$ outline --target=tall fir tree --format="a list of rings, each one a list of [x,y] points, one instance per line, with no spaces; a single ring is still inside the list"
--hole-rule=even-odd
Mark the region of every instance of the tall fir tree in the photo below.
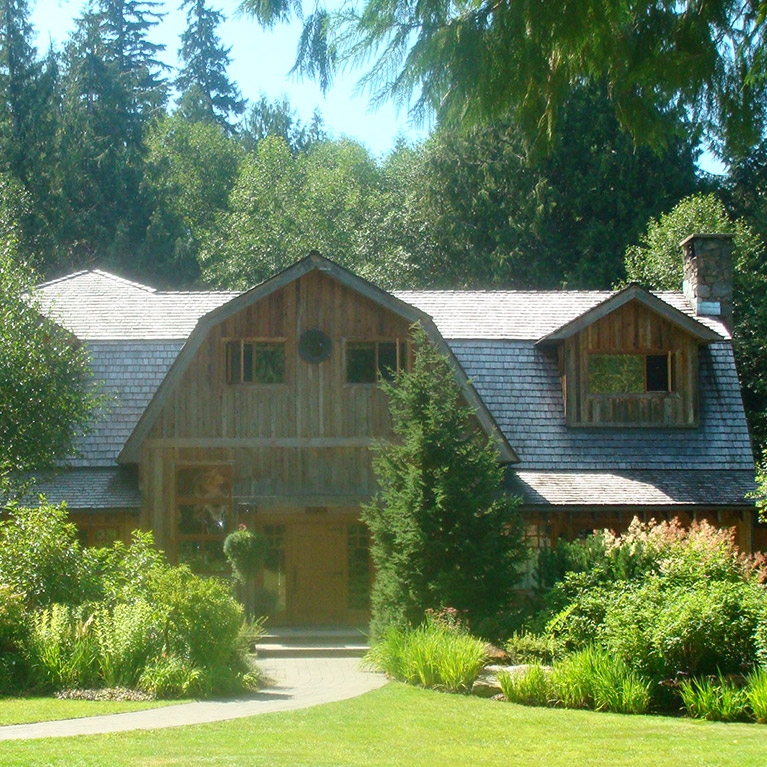
[[[192,122],[209,122],[217,124],[229,134],[235,133],[235,121],[245,110],[246,101],[242,99],[236,86],[227,76],[227,68],[230,62],[229,49],[222,46],[216,30],[224,18],[220,12],[209,7],[204,0],[184,0],[180,9],[187,9],[187,26],[181,37],[182,44],[179,55],[182,66],[175,83],[180,95],[178,109],[179,115]]]
[[[45,61],[40,60],[32,43],[35,31],[29,21],[29,12],[26,0],[0,0],[0,171],[7,173],[18,181],[28,197],[30,206],[28,215],[18,222],[18,246],[25,257],[32,258],[35,252],[48,250],[50,245],[50,214],[55,205],[51,198],[51,169],[56,160],[51,156],[55,153],[56,95],[56,81],[57,69],[54,55],[49,55]]]
[[[167,98],[167,82],[162,78],[163,66],[156,57],[163,48],[149,41],[147,35],[161,17],[154,10],[156,3],[137,0],[102,0],[88,9],[79,20],[64,54],[61,178],[67,208],[61,235],[69,247],[71,266],[102,262],[133,273],[143,270],[140,260],[141,246],[150,215],[142,186],[146,151],[145,138],[150,121],[162,110]]]
[[[414,333],[416,352],[412,371],[398,374],[393,385],[383,385],[389,399],[395,441],[380,445],[373,462],[380,494],[364,508],[362,516],[372,535],[371,555],[377,572],[373,583],[371,632],[380,638],[390,626],[403,628],[421,623],[427,609],[456,608],[476,633],[494,634],[493,624],[509,610],[519,577],[518,568],[526,559],[521,516],[515,511],[516,502],[502,490],[504,473],[493,444],[473,422],[471,410],[465,403],[449,362],[432,345],[420,327]]]

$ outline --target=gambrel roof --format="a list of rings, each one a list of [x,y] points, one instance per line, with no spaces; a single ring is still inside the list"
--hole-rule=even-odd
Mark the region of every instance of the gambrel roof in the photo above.
[[[638,505],[658,502],[738,505],[753,479],[753,460],[729,333],[716,317],[696,317],[681,292],[650,293],[634,286],[627,291],[382,291],[315,254],[266,282],[247,292],[162,292],[98,271],[82,272],[42,285],[38,294],[49,313],[89,346],[96,379],[105,381],[105,390],[115,398],[111,414],[83,441],[80,456],[70,464],[81,469],[116,469],[118,454],[135,461],[135,450],[151,421],[151,402],[160,398],[211,326],[309,269],[319,268],[407,319],[422,322],[433,340],[453,361],[457,375],[482,415],[488,432],[496,425],[512,456],[518,458],[515,486],[530,504],[590,503],[623,505],[633,498]],[[700,340],[700,416],[697,428],[568,428],[565,422],[561,385],[555,356],[539,341],[553,340],[626,300],[639,300],[682,326]],[[707,476],[716,476],[713,493]],[[88,507],[72,498],[71,506]]]

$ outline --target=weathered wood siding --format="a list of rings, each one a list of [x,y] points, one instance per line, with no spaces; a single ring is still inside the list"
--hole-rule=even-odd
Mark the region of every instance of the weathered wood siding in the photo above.
[[[696,426],[698,418],[698,342],[672,323],[637,302],[630,302],[597,321],[565,341],[563,360],[564,386],[567,421],[570,426]],[[588,387],[589,354],[664,354],[671,351],[673,391],[618,395],[591,394]]]
[[[406,339],[409,329],[407,321],[319,272],[312,272],[213,327],[169,399],[141,448],[140,474],[145,503],[143,523],[154,530],[161,547],[172,543],[175,522],[172,518],[175,469],[180,466],[223,462],[233,466],[235,503],[254,506],[352,506],[371,494],[374,487],[369,448],[374,440],[392,434],[386,398],[375,384],[345,384],[345,342]],[[232,339],[285,341],[285,376],[282,385],[226,384],[225,341]],[[300,359],[297,342],[303,332],[317,327],[333,340],[330,358],[317,365]]]

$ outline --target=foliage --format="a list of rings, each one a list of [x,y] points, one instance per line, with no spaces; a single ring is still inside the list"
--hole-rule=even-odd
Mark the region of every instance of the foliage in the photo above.
[[[78,543],[75,527],[67,521],[65,509],[44,504],[34,509],[14,509],[0,527],[0,645],[4,659],[0,667],[0,692],[25,686],[37,689],[92,686],[142,686],[156,694],[199,692],[231,693],[250,688],[259,680],[246,655],[262,628],[259,623],[243,626],[243,609],[233,598],[226,583],[193,575],[186,567],[171,567],[154,547],[150,533],[135,533],[131,546],[118,542],[108,549],[84,549]]]
[[[0,696],[22,689],[27,677],[28,669],[22,654],[21,649],[28,640],[29,629],[23,596],[14,591],[12,587],[4,583],[0,583]]]
[[[260,98],[253,103],[245,117],[239,133],[239,138],[244,147],[250,152],[256,152],[260,142],[271,136],[282,138],[293,154],[308,151],[315,143],[329,141],[321,113],[316,109],[309,123],[305,124],[296,116],[295,111],[287,97],[270,100],[263,93]]]
[[[649,578],[647,582],[614,594],[607,608],[601,632],[602,642],[611,652],[655,678],[668,678],[680,671],[693,674],[742,673],[752,669],[757,661],[754,634],[759,624],[767,615],[767,599],[761,587],[751,583],[735,583],[723,581],[702,581],[697,584],[673,584],[658,578]]]
[[[0,468],[16,471],[27,471],[47,467],[73,453],[79,435],[84,431],[99,400],[91,384],[87,353],[65,331],[41,315],[38,305],[32,296],[34,276],[27,265],[16,261],[12,241],[4,240],[0,245]]]
[[[517,565],[524,557],[519,518],[514,512],[515,502],[501,492],[502,472],[493,443],[472,422],[472,412],[461,400],[461,393],[449,363],[431,344],[422,329],[413,330],[416,349],[412,371],[399,374],[392,385],[383,385],[388,396],[395,441],[377,446],[373,467],[381,490],[375,500],[363,508],[362,517],[372,533],[371,554],[376,570],[372,591],[372,634],[382,636],[390,625],[401,628],[416,624],[427,609],[456,608],[473,629],[510,607],[517,578]]]
[[[376,641],[366,656],[365,662],[369,666],[385,672],[393,678],[407,683],[450,692],[468,693],[486,661],[485,644],[471,635],[462,627],[428,619],[415,629],[403,629],[391,626],[380,639]]]
[[[92,687],[98,680],[98,642],[93,627],[93,618],[80,608],[62,604],[53,604],[33,614],[29,641],[25,646],[34,687],[45,690]]]
[[[605,83],[617,116],[640,141],[663,144],[663,118],[669,107],[690,110],[724,151],[739,155],[759,137],[764,109],[764,39],[763,8],[736,0],[720,0],[702,7],[686,4],[590,0],[530,6],[523,3],[449,3],[439,0],[418,4],[373,2],[353,3],[331,16],[324,4],[314,4],[304,19],[304,28],[294,68],[328,86],[336,66],[354,64],[370,66],[360,84],[373,90],[374,103],[388,98],[405,105],[416,95],[412,111],[418,119],[435,112],[440,120],[473,125],[513,110],[530,137],[547,140],[568,92],[582,82]],[[242,7],[266,26],[302,15],[302,1],[246,0]]]
[[[79,544],[75,525],[68,521],[67,509],[42,502],[35,508],[11,508],[6,519],[0,521],[0,582],[8,586],[23,597],[26,605],[33,608],[43,608],[56,603],[76,605],[98,597],[100,592],[99,583],[100,564],[96,553],[92,550],[83,551]]]
[[[236,577],[241,583],[245,583],[254,576],[256,572],[263,562],[266,552],[268,542],[262,534],[252,532],[242,524],[239,529],[228,535],[224,541],[223,547],[226,558],[233,570]]]
[[[728,722],[744,719],[747,702],[746,691],[720,673],[715,678],[707,677],[697,679],[683,680],[680,684],[680,695],[688,715],[694,718]]]
[[[146,231],[146,249],[154,254],[155,262],[152,266],[153,280],[178,288],[196,282],[200,275],[198,252],[202,241],[217,216],[228,209],[228,199],[245,154],[236,140],[227,136],[220,126],[204,122],[190,123],[178,115],[154,121],[147,135],[147,154],[144,181],[153,208],[149,225]]]
[[[498,673],[497,678],[500,688],[508,702],[530,706],[546,706],[551,704],[553,694],[548,673],[541,665],[534,664],[524,669],[516,671],[514,673],[504,670]]]
[[[767,724],[767,671],[763,666],[748,675],[745,693],[748,705],[752,716],[757,723],[763,724]]]
[[[317,142],[306,152],[293,154],[284,139],[275,136],[259,141],[256,155],[248,157],[242,165],[229,199],[229,210],[218,216],[203,243],[200,253],[203,277],[209,283],[239,288],[249,287],[265,279],[315,250],[364,277],[374,260],[367,238],[371,213],[378,206],[379,172],[375,162],[364,147],[348,139],[336,142]]]
[[[565,573],[544,596],[545,611],[536,619],[546,633],[574,651],[595,643],[619,659],[655,679],[669,678],[679,671],[696,674],[745,673],[761,661],[762,645],[759,638],[767,613],[767,596],[760,582],[764,575],[753,559],[739,554],[731,532],[719,530],[706,523],[698,523],[685,530],[677,521],[642,524],[636,519],[623,536],[601,530],[588,540],[560,546],[558,556]]]
[[[549,680],[557,702],[568,708],[590,708],[628,714],[645,714],[650,705],[649,680],[641,676],[625,662],[608,651],[595,647],[588,647],[566,657],[554,666]]]
[[[641,234],[649,217],[656,215],[696,189],[693,147],[676,136],[683,130],[681,122],[668,116],[669,147],[659,152],[635,147],[630,137],[620,129],[602,88],[578,87],[569,94],[548,155],[534,151],[518,122],[508,116],[467,133],[441,128],[412,156],[400,217],[406,220],[396,228],[384,227],[384,236],[394,240],[381,249],[389,253],[397,243],[411,253],[410,262],[432,266],[417,277],[431,287],[504,287],[549,289],[563,286],[604,289],[623,278],[623,266],[618,255]],[[394,153],[407,153],[399,147]]]
[[[142,672],[138,684],[141,689],[160,698],[204,697],[210,694],[212,685],[209,674],[203,669],[197,666],[186,657],[171,654],[157,657],[148,663]]]
[[[564,654],[564,647],[558,639],[550,634],[536,634],[528,632],[515,632],[506,642],[504,646],[512,664],[541,664],[550,665]]]
[[[209,7],[204,0],[184,0],[181,7],[187,9],[187,27],[182,35],[179,56],[182,66],[175,84],[180,94],[178,110],[189,122],[211,122],[218,125],[228,134],[234,133],[233,120],[245,111],[245,102],[240,96],[238,89],[227,77],[226,70],[230,60],[228,49],[223,48],[215,30],[225,20],[222,13]]]

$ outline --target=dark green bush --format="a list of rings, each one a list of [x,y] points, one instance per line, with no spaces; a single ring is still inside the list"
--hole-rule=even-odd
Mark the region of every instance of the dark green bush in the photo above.
[[[224,553],[235,575],[240,582],[245,583],[254,576],[263,562],[267,548],[267,541],[263,535],[248,530],[243,525],[238,530],[234,531],[225,538],[223,547]]]
[[[604,646],[626,661],[656,678],[670,677],[679,671],[691,674],[744,673],[756,666],[758,658],[754,636],[760,624],[767,616],[767,597],[761,587],[751,583],[736,583],[725,581],[704,582],[694,586],[670,584],[656,577],[632,589],[623,589],[609,601],[600,635]]]

